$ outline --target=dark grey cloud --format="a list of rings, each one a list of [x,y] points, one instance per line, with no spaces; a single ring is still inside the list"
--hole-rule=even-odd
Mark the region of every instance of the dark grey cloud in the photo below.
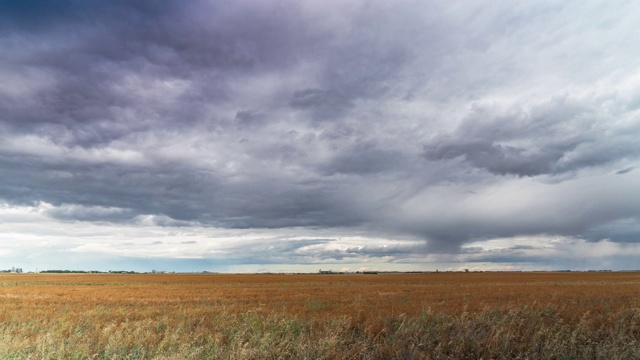
[[[473,140],[469,142],[460,143],[453,141],[442,141],[435,145],[425,147],[425,157],[430,160],[447,160],[462,157],[473,165],[498,175],[514,174],[520,176],[532,176],[553,173],[555,165],[564,155],[566,151],[572,150],[570,145],[565,149],[546,149],[541,153],[534,150],[534,154],[527,154],[529,149],[497,144],[491,141]]]
[[[586,241],[596,242],[605,239],[623,243],[637,243],[640,239],[639,230],[640,232],[640,223],[638,218],[633,218],[623,219],[590,228],[583,236]]]
[[[307,89],[294,91],[290,104],[293,108],[302,109],[306,109],[310,111],[313,119],[317,121],[330,120],[339,120],[339,117],[349,110],[352,106],[351,102],[343,95],[333,90]]]
[[[463,5],[438,2],[352,2],[345,4],[313,2],[190,1],[36,2],[0,2],[0,119],[0,199],[12,205],[51,204],[45,215],[57,220],[133,224],[146,222],[167,227],[201,226],[234,229],[308,229],[375,234],[411,244],[419,239],[425,247],[343,246],[328,250],[326,259],[400,257],[404,254],[461,253],[463,244],[484,239],[535,234],[572,236],[593,241],[634,242],[635,227],[617,233],[611,224],[640,216],[635,168],[640,158],[638,110],[636,14],[640,11],[631,3],[573,5],[564,3],[522,4],[476,2]],[[298,248],[282,251],[293,256]]]
[[[357,174],[365,176],[378,173],[391,172],[395,170],[402,170],[406,168],[407,162],[406,155],[394,150],[390,150],[382,149],[378,146],[372,143],[359,143],[340,153],[329,162],[322,167],[323,172],[328,175],[341,174]]]
[[[265,120],[265,114],[248,110],[243,110],[237,112],[234,119],[238,127],[243,128],[252,128],[257,127],[263,124]]]
[[[622,175],[630,172],[634,170],[636,168],[632,167],[627,168],[616,171],[617,176],[618,175]]]
[[[290,30],[304,25],[297,23],[294,7],[196,2],[179,6],[170,2],[143,2],[137,3],[115,2],[110,5],[78,2],[49,13],[43,23],[33,19],[54,6],[39,4],[27,8],[19,7],[4,14],[10,36],[3,38],[13,56],[6,69],[18,73],[37,70],[50,79],[45,89],[33,91],[28,102],[10,103],[11,99],[2,99],[8,113],[4,123],[43,134],[64,133],[70,141],[75,141],[84,146],[90,146],[98,142],[107,143],[133,131],[152,131],[158,127],[177,126],[204,121],[202,106],[230,100],[232,84],[254,74],[281,69],[291,64],[299,55],[301,42],[314,39],[315,35]],[[182,82],[190,88],[176,98],[182,105],[168,104],[163,92],[177,83]]]
[[[608,165],[627,159],[636,160],[640,154],[640,149],[632,139],[638,134],[638,127],[618,129],[612,126],[604,135],[600,124],[603,108],[590,97],[578,101],[565,99],[554,99],[527,109],[519,109],[502,113],[502,109],[478,107],[474,108],[453,134],[436,138],[424,146],[424,157],[429,161],[449,160],[457,158],[463,159],[471,165],[497,175],[535,176],[542,175],[553,175],[576,171],[585,168]]]
[[[99,207],[89,207],[89,208],[76,205],[65,205],[60,207],[55,208],[45,211],[47,215],[53,218],[61,220],[88,221],[101,221],[120,222],[133,220],[134,214],[131,210],[127,209]]]

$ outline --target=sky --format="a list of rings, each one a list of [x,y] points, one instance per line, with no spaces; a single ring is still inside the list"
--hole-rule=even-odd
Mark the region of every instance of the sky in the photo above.
[[[359,271],[534,270],[640,269],[640,26],[640,3],[632,1],[448,1],[430,0],[172,1],[0,0],[0,268],[152,271],[275,272]]]

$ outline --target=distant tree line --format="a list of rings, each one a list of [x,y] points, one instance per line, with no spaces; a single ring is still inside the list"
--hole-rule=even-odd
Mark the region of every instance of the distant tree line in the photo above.
[[[54,269],[52,270],[43,270],[38,272],[43,273],[102,273],[99,271],[93,271],[73,270],[58,270]]]
[[[77,270],[43,270],[39,272],[42,273],[88,273],[92,274],[103,273],[108,273],[106,272],[94,270],[89,271]],[[109,273],[124,274],[135,274],[138,272],[132,271],[111,271],[111,270],[107,272]]]

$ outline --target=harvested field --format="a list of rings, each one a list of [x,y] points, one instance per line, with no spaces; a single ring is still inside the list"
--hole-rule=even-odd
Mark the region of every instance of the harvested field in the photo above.
[[[152,275],[90,274],[0,274],[0,357],[19,359],[97,358],[101,359],[318,358],[485,358],[640,358],[640,272],[619,273],[599,272],[595,273],[458,273],[351,275],[200,275],[172,274]]]

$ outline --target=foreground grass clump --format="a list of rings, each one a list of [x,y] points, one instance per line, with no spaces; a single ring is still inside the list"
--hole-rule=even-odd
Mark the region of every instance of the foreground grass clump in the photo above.
[[[417,316],[402,315],[372,322],[346,317],[335,319],[302,319],[284,314],[261,314],[252,312],[244,314],[212,313],[199,318],[191,318],[179,313],[174,316],[123,318],[121,313],[105,323],[103,308],[85,315],[83,319],[64,320],[64,316],[40,321],[32,320],[28,322],[4,321],[0,329],[0,358],[7,359],[277,359],[285,358],[298,359],[547,359],[640,359],[640,310],[636,309],[607,314],[606,323],[602,323],[602,315],[586,314],[576,323],[566,324],[561,321],[561,314],[552,309],[536,310],[529,309],[489,310],[473,314],[446,315],[426,312]],[[96,327],[91,323],[102,323],[104,327]]]
[[[640,274],[610,274],[444,274],[360,276],[215,275],[7,275],[0,278],[0,359],[581,359],[640,359]]]

